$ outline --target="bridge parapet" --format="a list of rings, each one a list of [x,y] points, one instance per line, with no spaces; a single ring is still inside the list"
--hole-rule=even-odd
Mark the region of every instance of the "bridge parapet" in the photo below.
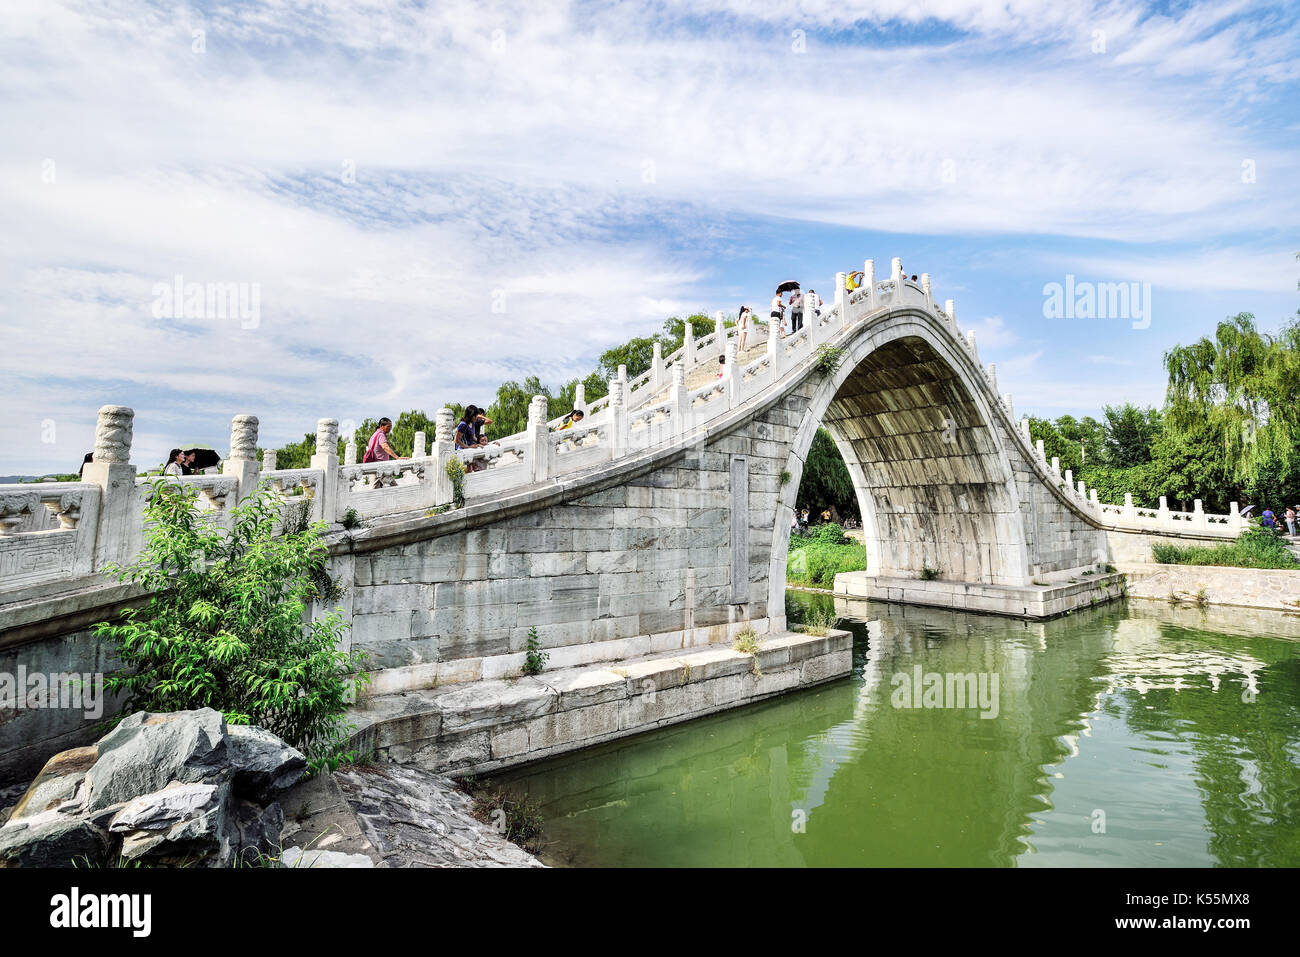
[[[1042,443],[1030,440],[1027,420],[1015,421],[1011,394],[999,395],[996,368],[980,364],[974,330],[960,331],[952,298],[938,308],[928,273],[916,284],[904,276],[896,257],[887,280],[876,281],[874,260],[865,260],[860,284],[849,291],[846,273],[837,274],[834,302],[807,314],[802,330],[783,339],[771,323],[765,351],[741,365],[736,331],[719,319],[713,331],[697,338],[687,322],[683,346],[666,357],[659,348],[649,371],[630,379],[621,367],[606,396],[588,404],[580,391],[574,402],[587,413],[582,425],[553,432],[562,420],[545,421],[545,398],[534,397],[526,431],[480,448],[456,451],[453,440],[454,417],[448,409],[439,410],[434,446],[427,450],[421,433],[411,459],[356,464],[356,445],[350,441],[342,465],[338,458],[338,421],[319,420],[316,452],[308,469],[278,470],[274,450],[265,452],[261,470],[256,461],[257,417],[237,416],[232,423],[231,450],[220,476],[190,476],[168,480],[198,488],[201,504],[219,524],[228,522],[229,509],[263,483],[282,497],[285,526],[307,518],[328,523],[343,521],[352,510],[364,520],[450,506],[453,495],[446,465],[456,456],[466,467],[465,498],[481,501],[582,472],[597,472],[615,460],[703,432],[739,407],[777,394],[788,375],[805,373],[809,358],[823,345],[848,343],[862,329],[900,314],[924,314],[969,357],[988,392],[989,404],[1041,481],[1093,525],[1109,529],[1236,537],[1243,525],[1234,505],[1227,515],[1206,514],[1198,500],[1192,512],[1138,508],[1127,494],[1123,505],[1108,505],[1046,458]],[[129,560],[140,548],[147,486],[139,482],[130,460],[134,411],[122,406],[105,406],[99,414],[94,458],[80,483],[0,486],[0,596],[34,584],[100,572],[109,562]],[[727,357],[719,377],[688,388],[687,375],[716,364],[718,355]]]

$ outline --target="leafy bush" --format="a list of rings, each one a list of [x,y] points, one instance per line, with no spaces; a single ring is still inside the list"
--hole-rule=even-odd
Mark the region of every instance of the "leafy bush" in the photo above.
[[[846,348],[832,346],[828,343],[824,343],[816,349],[815,368],[821,373],[828,376],[836,372],[842,363],[846,353]]]
[[[229,723],[261,726],[301,749],[317,768],[340,754],[349,729],[343,722],[345,708],[369,675],[360,672],[365,654],[340,652],[338,642],[347,627],[338,611],[309,621],[304,619],[310,604],[338,590],[324,569],[328,553],[320,538],[321,524],[293,534],[274,534],[281,515],[279,497],[265,488],[232,510],[232,528],[222,529],[197,507],[198,489],[155,480],[146,509],[146,544],[132,566],[112,566],[110,574],[145,588],[152,595],[145,607],[127,609],[118,623],[103,622],[93,626],[96,635],[117,645],[124,667],[106,678],[108,691],[127,693],[123,714],[141,710],[164,712],[210,707],[222,712]]]
[[[456,508],[461,508],[465,505],[464,484],[466,470],[463,462],[458,456],[452,455],[446,466],[446,471],[452,483],[453,503]]]
[[[1211,566],[1228,566],[1267,569],[1297,569],[1300,565],[1277,534],[1265,528],[1253,527],[1244,531],[1235,542],[1211,546],[1181,546],[1173,544],[1159,543],[1152,546],[1153,557],[1157,563]]]
[[[787,583],[809,587],[832,588],[836,573],[865,570],[867,566],[866,549],[862,543],[852,539],[836,544],[810,537],[792,535],[787,562]]]
[[[937,568],[932,568],[927,565],[923,564],[922,570],[920,574],[921,580],[928,581],[938,580],[941,570]]]
[[[841,545],[848,541],[843,529],[839,524],[829,522],[818,526],[814,530],[813,539],[818,542],[830,545]]]
[[[531,626],[527,637],[525,662],[521,670],[524,675],[533,676],[541,673],[544,669],[545,665],[549,658],[549,654],[541,650],[540,641],[537,633],[536,626]]]

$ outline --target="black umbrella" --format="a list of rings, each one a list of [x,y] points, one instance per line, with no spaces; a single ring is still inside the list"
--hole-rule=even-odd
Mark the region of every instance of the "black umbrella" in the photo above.
[[[221,460],[220,456],[215,450],[208,448],[194,448],[185,451],[187,455],[191,453],[195,455],[194,462],[189,466],[196,471],[201,471],[210,467],[216,466]]]
[[[800,288],[799,282],[792,280],[788,280],[783,282],[776,287],[776,293],[779,294]]]

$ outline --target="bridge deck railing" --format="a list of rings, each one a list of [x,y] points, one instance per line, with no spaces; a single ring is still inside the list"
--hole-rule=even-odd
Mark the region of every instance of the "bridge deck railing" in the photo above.
[[[736,329],[719,321],[716,330],[695,340],[688,322],[683,346],[665,358],[656,344],[651,369],[630,380],[621,367],[606,396],[587,405],[580,385],[575,405],[587,413],[582,423],[557,431],[562,419],[547,420],[547,398],[533,397],[525,431],[480,448],[455,450],[453,412],[439,409],[433,447],[426,450],[426,434],[416,433],[414,455],[409,459],[357,464],[355,443],[348,442],[344,463],[338,462],[338,420],[322,419],[317,423],[316,450],[307,469],[276,469],[274,451],[267,451],[260,471],[256,455],[257,418],[245,414],[232,421],[231,452],[220,475],[170,479],[198,487],[201,506],[228,525],[230,508],[264,483],[282,499],[282,527],[295,527],[304,520],[343,522],[353,513],[360,519],[452,506],[455,490],[446,466],[457,457],[465,467],[463,490],[466,500],[483,500],[567,474],[596,469],[617,458],[679,439],[773,388],[822,346],[851,328],[880,319],[899,307],[913,307],[932,315],[979,371],[995,399],[992,410],[1043,480],[1099,525],[1127,531],[1188,532],[1211,537],[1236,537],[1243,524],[1234,503],[1226,516],[1205,513],[1198,499],[1192,512],[1171,511],[1162,497],[1158,509],[1137,508],[1130,493],[1123,504],[1103,504],[1054,459],[1047,461],[1042,441],[1031,442],[1028,419],[1015,422],[1011,395],[999,395],[995,366],[980,364],[974,330],[959,331],[951,298],[941,308],[935,303],[928,274],[915,283],[903,276],[899,259],[894,259],[889,279],[876,281],[873,261],[866,261],[857,287],[849,291],[845,272],[836,276],[837,297],[809,315],[799,333],[783,338],[776,323],[768,323],[765,352],[739,367]],[[93,463],[87,464],[83,482],[0,486],[0,595],[56,579],[98,572],[110,561],[129,560],[139,545],[149,485],[139,484],[129,458],[134,412],[124,406],[106,406],[100,410]],[[720,355],[727,357],[718,378],[688,389],[686,377]]]

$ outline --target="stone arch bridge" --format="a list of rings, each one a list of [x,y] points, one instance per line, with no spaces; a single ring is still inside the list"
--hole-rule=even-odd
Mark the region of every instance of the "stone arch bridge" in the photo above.
[[[257,418],[236,416],[222,474],[187,477],[215,522],[227,522],[231,506],[263,483],[281,493],[286,523],[305,516],[324,521],[353,646],[370,652],[375,697],[503,678],[519,670],[533,628],[555,670],[726,645],[744,627],[775,637],[786,633],[784,595],[791,519],[804,461],[819,425],[827,427],[849,467],[862,513],[869,568],[837,579],[839,593],[1041,619],[1121,594],[1111,563],[1145,558],[1151,538],[1210,539],[1237,534],[1235,511],[1226,517],[1103,504],[1033,445],[991,367],[981,364],[973,332],[960,333],[952,300],[937,305],[928,276],[910,283],[895,258],[888,278],[877,280],[870,260],[860,287],[848,292],[843,272],[835,278],[836,297],[792,335],[751,330],[744,349],[724,323],[666,357],[657,350],[650,371],[630,379],[622,369],[605,398],[586,404],[582,426],[558,431],[541,397],[533,399],[527,431],[480,450],[454,451],[451,412],[441,409],[432,446],[418,433],[412,459],[359,465],[351,443],[339,462],[337,420],[321,419],[309,469],[278,470],[271,451],[257,462]],[[130,460],[133,412],[114,405],[101,410],[94,459],[78,483],[0,486],[0,670],[98,671],[113,663],[86,628],[143,596],[103,578],[105,563],[128,559],[140,548],[144,486]],[[78,727],[58,714],[27,712],[0,730],[0,762],[33,760],[76,736]],[[847,650],[822,648],[828,663],[821,678],[848,670]],[[447,464],[458,456],[468,466],[460,508]]]

